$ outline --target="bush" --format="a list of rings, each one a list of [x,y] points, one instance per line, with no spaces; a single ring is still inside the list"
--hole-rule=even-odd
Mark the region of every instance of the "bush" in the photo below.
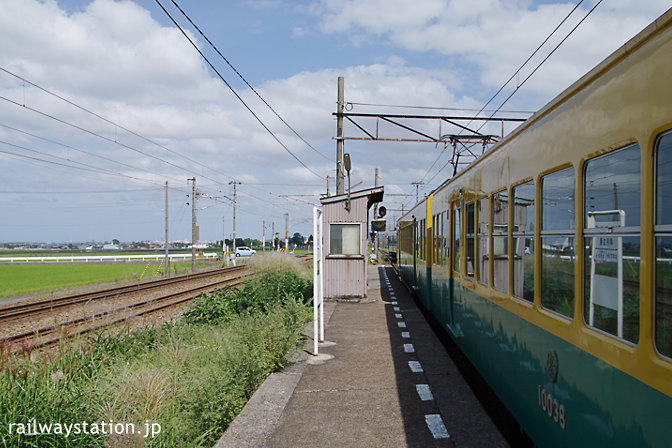
[[[226,287],[209,294],[204,294],[193,301],[191,309],[184,316],[184,320],[188,323],[197,324],[210,324],[229,321],[232,317],[245,313],[266,313],[277,304],[284,305],[292,301],[308,304],[312,297],[312,278],[305,274],[305,270],[300,270],[291,262],[283,263],[294,258],[286,255],[255,256],[254,267],[257,275],[247,278],[239,288]]]

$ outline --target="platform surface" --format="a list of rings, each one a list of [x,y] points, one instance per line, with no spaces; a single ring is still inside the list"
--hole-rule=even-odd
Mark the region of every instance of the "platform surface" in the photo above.
[[[369,267],[367,297],[358,303],[344,302],[327,302],[325,310],[325,344],[320,345],[318,358],[313,357],[312,323],[306,330],[309,339],[304,352],[283,371],[275,373],[268,378],[219,441],[216,447],[455,447],[508,447],[507,443],[486,414],[426,321],[413,299],[389,266]]]

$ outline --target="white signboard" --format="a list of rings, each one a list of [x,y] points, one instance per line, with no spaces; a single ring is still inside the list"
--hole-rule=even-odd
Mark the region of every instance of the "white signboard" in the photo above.
[[[589,325],[593,326],[595,305],[596,305],[617,311],[617,337],[623,337],[623,249],[622,244],[623,236],[601,235],[592,237],[591,271],[589,315]],[[589,212],[587,218],[587,228],[592,229],[600,228],[611,229],[625,226],[625,210],[607,210],[605,211]],[[616,264],[616,276],[602,275],[596,273],[596,266],[603,263]],[[611,216],[612,220],[604,221],[597,220],[602,216],[607,217]],[[617,220],[612,219],[617,216]]]

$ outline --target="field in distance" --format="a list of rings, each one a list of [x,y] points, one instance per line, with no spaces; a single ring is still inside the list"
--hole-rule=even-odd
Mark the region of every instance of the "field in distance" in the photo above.
[[[24,263],[18,264],[0,263],[0,305],[9,298],[30,295],[38,295],[58,291],[57,295],[66,295],[69,289],[90,285],[102,284],[133,283],[162,275],[164,268],[163,261],[149,263],[44,263],[30,264]],[[187,273],[191,270],[191,260],[184,262],[171,263],[170,270],[171,275]],[[197,268],[220,266],[221,262],[197,262]]]

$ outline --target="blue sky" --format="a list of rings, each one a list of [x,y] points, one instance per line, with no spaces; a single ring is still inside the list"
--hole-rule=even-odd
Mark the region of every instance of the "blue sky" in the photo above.
[[[261,238],[263,219],[284,233],[284,213],[290,214],[290,233],[311,234],[312,206],[326,190],[326,175],[334,176],[336,88],[338,76],[344,76],[346,102],[479,109],[577,3],[489,0],[469,2],[438,0],[318,0],[181,1],[177,2],[266,101],[321,154],[314,152],[285,127],[209,47],[168,0],[159,1],[181,23],[240,96],[296,157],[311,169],[305,169],[262,128],[179,33],[155,1],[71,0],[4,0],[0,20],[0,136],[0,242],[20,241],[161,240],[164,233],[164,181],[169,181],[169,227],[171,240],[190,239],[189,186],[185,180],[195,175],[200,193],[198,219],[203,240],[221,239],[223,217],[227,238],[232,230],[231,180],[240,181],[237,235]],[[612,0],[601,3],[579,28],[505,106],[506,110],[537,110],[669,8],[663,0]],[[414,181],[424,180],[423,195],[449,177],[448,155],[433,144],[347,142],[346,148],[353,160],[353,184],[372,186],[376,166],[388,196],[385,201],[391,218],[414,203]],[[597,2],[584,2],[515,81],[520,82]],[[353,112],[418,113],[418,109],[356,106]],[[50,94],[47,90],[110,121],[105,121]],[[511,84],[491,105],[497,107],[513,88]],[[499,133],[499,124],[484,131]]]

